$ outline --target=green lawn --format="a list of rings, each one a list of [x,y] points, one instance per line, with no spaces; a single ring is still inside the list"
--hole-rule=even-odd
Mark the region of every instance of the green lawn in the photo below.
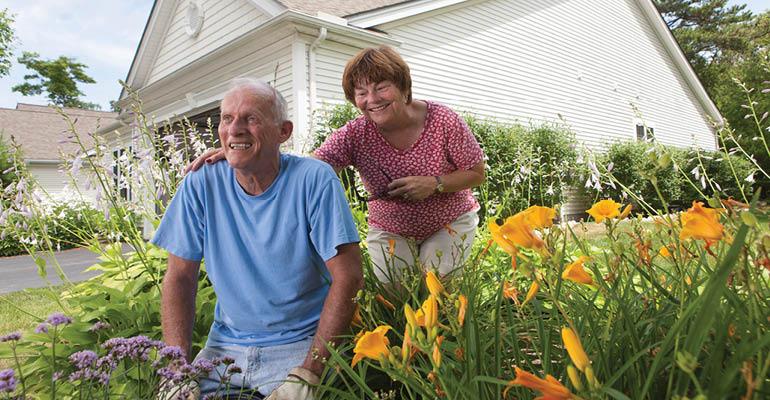
[[[51,288],[28,289],[26,290],[0,295],[0,336],[15,331],[30,331],[40,322],[53,312],[61,309],[55,299],[60,297],[60,295],[63,290],[63,285]],[[0,369],[11,367],[10,360],[0,359]]]

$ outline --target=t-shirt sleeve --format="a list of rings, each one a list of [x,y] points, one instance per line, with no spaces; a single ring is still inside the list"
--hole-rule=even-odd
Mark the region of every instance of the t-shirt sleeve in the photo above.
[[[444,111],[448,113],[446,130],[447,140],[447,155],[450,161],[459,170],[468,170],[475,165],[482,161],[484,156],[482,149],[464,120],[455,112],[447,108]]]
[[[314,153],[317,158],[331,165],[335,168],[343,168],[353,164],[353,143],[354,121],[349,122],[342,127],[333,132]]]
[[[323,260],[327,261],[337,255],[337,247],[344,244],[360,242],[359,235],[340,181],[330,168],[327,173],[328,178],[321,180],[322,186],[314,192],[318,194],[309,200],[310,208],[310,239],[316,250]]]
[[[203,192],[196,189],[196,180],[200,180],[201,176],[194,176],[203,173],[200,172],[186,176],[165,212],[158,229],[150,242],[167,250],[172,254],[188,260],[199,261],[203,258],[204,234],[204,207],[201,197]]]

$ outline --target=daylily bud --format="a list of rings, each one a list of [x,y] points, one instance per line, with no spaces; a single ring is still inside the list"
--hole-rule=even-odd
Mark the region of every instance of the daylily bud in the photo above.
[[[567,368],[568,377],[577,391],[582,391],[583,389],[583,384],[577,369],[572,365],[569,365]]]

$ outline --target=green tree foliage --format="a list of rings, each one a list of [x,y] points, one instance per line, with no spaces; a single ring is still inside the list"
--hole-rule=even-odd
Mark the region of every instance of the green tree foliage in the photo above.
[[[83,101],[79,98],[84,94],[78,87],[78,83],[95,83],[95,80],[85,73],[86,65],[78,62],[73,58],[62,56],[56,59],[41,59],[38,53],[25,51],[22,56],[18,58],[18,62],[22,64],[28,69],[35,72],[24,76],[25,83],[13,86],[12,90],[27,96],[41,94],[45,92],[52,103],[64,107],[72,107],[90,109],[101,109],[98,104]]]
[[[10,70],[13,46],[12,48],[14,38],[15,40],[12,24],[14,20],[13,16],[8,9],[2,9],[0,12],[0,77],[7,75]]]

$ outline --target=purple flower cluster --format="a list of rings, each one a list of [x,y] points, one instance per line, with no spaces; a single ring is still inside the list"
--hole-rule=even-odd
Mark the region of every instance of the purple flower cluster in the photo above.
[[[111,328],[111,326],[108,322],[98,321],[89,328],[89,332],[93,332],[91,333],[97,332],[102,330],[106,330]]]
[[[14,369],[6,369],[0,371],[0,393],[11,393],[15,391],[16,387],[16,381],[14,375]]]
[[[39,324],[34,330],[35,333],[48,333],[48,324],[45,322],[43,322]]]
[[[127,358],[132,360],[145,362],[149,360],[149,357],[152,350],[161,348],[165,346],[163,342],[157,340],[153,340],[145,336],[137,336],[128,338],[113,338],[106,341],[102,346],[104,349],[108,350],[108,355],[119,361]]]
[[[21,339],[21,332],[16,331],[2,336],[0,336],[0,343],[4,342],[13,341],[17,341]]]
[[[73,320],[69,317],[59,312],[57,312],[52,314],[47,318],[45,322],[40,323],[34,330],[35,333],[48,333],[50,327],[56,327],[60,325],[67,325],[71,324]]]
[[[52,326],[67,325],[71,324],[73,320],[69,317],[59,312],[57,312],[50,315],[45,321]]]

